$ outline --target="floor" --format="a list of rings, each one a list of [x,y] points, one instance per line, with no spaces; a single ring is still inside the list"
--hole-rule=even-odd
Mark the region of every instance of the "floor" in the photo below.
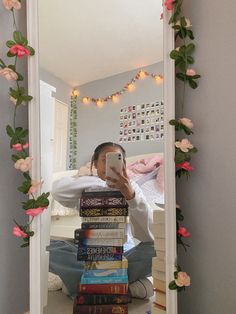
[[[58,291],[50,291],[48,295],[48,302],[47,306],[44,310],[44,314],[72,314],[73,303],[74,302],[60,290]],[[132,299],[132,303],[129,304],[129,314],[147,314],[148,310],[149,312],[151,308],[152,299],[148,300],[147,300]]]

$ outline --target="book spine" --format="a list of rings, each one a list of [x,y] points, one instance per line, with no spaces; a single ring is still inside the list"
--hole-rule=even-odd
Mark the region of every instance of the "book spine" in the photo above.
[[[112,277],[107,276],[105,277],[85,277],[82,275],[80,282],[80,284],[111,284],[124,283],[124,284],[128,283],[128,276]]]
[[[105,294],[83,294],[79,293],[77,296],[76,300],[76,304],[84,305],[89,304],[87,305],[104,304],[126,304],[130,302],[131,300],[130,296],[129,295],[125,295]]]
[[[112,254],[85,254],[83,255],[77,254],[77,260],[80,261],[121,261],[122,259],[122,254],[114,254],[110,253]]]
[[[125,216],[102,216],[98,217],[81,217],[82,224],[83,223],[125,223],[127,221],[127,217]]]
[[[100,269],[88,270],[84,270],[83,275],[85,277],[100,277],[104,276],[109,277],[107,276],[112,277],[127,276],[127,269],[125,268],[122,268],[118,269]]]
[[[117,305],[115,304],[111,304],[107,305],[75,305],[74,307],[73,314],[109,314],[113,313],[118,314],[128,314],[128,306],[124,304]]]
[[[120,229],[125,228],[125,223],[115,223],[99,222],[91,222],[89,223],[82,223],[81,226],[82,229]]]
[[[116,207],[118,208],[123,207],[128,207],[127,203],[124,197],[88,197],[82,196],[80,200],[80,208],[86,209],[87,208],[91,208],[89,209]]]
[[[113,239],[120,238],[124,238],[125,234],[125,230],[123,229],[76,229],[75,232],[75,236],[74,234],[75,239],[88,238],[88,239],[95,238],[93,239],[98,239],[103,238],[101,239],[108,238],[115,238]]]
[[[75,238],[74,242],[76,243],[74,244],[78,244],[82,246],[116,246],[114,247],[118,246],[118,247],[123,245],[125,241],[125,238],[123,239],[88,239],[87,238],[81,239],[82,238],[78,239]]]
[[[116,208],[118,207],[111,207],[111,206],[108,208],[103,207],[97,208],[81,208],[79,209],[79,213],[81,217],[91,217],[108,216],[128,216],[128,208],[126,207]]]
[[[123,259],[122,261],[87,261],[84,266],[85,270],[106,270],[123,268],[126,269],[128,268],[128,261]]]
[[[80,293],[84,293],[91,294],[89,293],[100,294],[127,294],[128,292],[128,284],[122,283],[118,283],[116,284],[80,284],[79,287],[79,291]]]
[[[82,254],[80,255],[87,254],[112,254],[122,254],[123,252],[123,246],[87,246],[79,245],[78,248],[78,254]]]

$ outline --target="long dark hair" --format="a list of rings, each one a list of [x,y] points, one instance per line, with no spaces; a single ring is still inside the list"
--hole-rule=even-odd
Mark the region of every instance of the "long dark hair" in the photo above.
[[[91,160],[91,164],[90,169],[91,175],[93,175],[92,172],[92,168],[94,164],[94,162],[98,160],[100,154],[103,150],[104,148],[109,147],[114,147],[119,148],[122,154],[124,163],[125,164],[126,153],[124,149],[121,145],[111,142],[104,142],[96,147],[92,156]]]

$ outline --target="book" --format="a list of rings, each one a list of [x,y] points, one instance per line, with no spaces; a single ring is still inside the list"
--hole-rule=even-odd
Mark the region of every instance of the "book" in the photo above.
[[[98,239],[93,239],[84,238],[74,239],[74,243],[83,246],[118,246],[118,247],[123,245],[127,240],[127,236],[126,236],[122,239],[106,239],[102,238]]]
[[[99,216],[97,217],[81,217],[82,224],[83,223],[126,223],[127,221],[127,216]]]
[[[110,188],[108,187],[88,187],[90,188],[86,188],[82,193],[82,196],[85,197],[99,197],[97,196],[106,197],[123,197],[122,193],[119,190]]]
[[[82,223],[81,225],[81,229],[124,229],[126,225],[125,223],[120,223],[112,222],[114,223],[104,222],[88,222],[86,223]]]
[[[80,199],[80,208],[85,209],[90,208],[88,209],[99,208],[108,208],[112,207],[117,208],[128,207],[128,205],[125,199],[122,195],[118,196],[110,196],[106,195],[100,196],[101,195],[91,196],[87,196],[84,194],[83,193]]]
[[[164,251],[156,250],[156,256],[158,259],[165,260],[166,258],[165,253],[167,252]]]
[[[120,208],[112,206],[111,206],[107,208],[103,207],[97,208],[99,207],[89,208],[80,208],[79,211],[79,215],[82,217],[88,217],[107,216],[128,216],[128,207],[120,207]]]
[[[165,272],[166,265],[165,260],[160,259],[157,257],[153,257],[152,260],[152,268],[156,270]]]
[[[77,254],[77,260],[80,261],[121,261],[123,255],[121,254],[108,253],[106,254]]]
[[[154,314],[166,314],[166,308],[164,307],[162,307],[156,304],[153,304],[151,308],[151,313]]]
[[[166,276],[165,272],[159,271],[156,270],[152,268],[152,277],[157,279],[160,280],[164,281],[166,280]]]
[[[80,255],[87,254],[106,254],[110,253],[117,254],[122,254],[123,252],[123,246],[89,246],[79,245],[78,248],[78,254],[82,254]]]
[[[126,304],[110,304],[86,305],[79,305],[74,302],[73,310],[73,314],[112,314],[110,313],[119,314],[128,314],[128,305]]]
[[[165,224],[163,223],[153,223],[152,226],[152,232],[154,237],[157,238],[165,238]]]
[[[109,284],[124,283],[128,284],[128,276],[118,276],[110,277],[112,276],[92,277],[86,277],[82,274],[80,281],[80,284],[90,284],[94,285],[95,284]]]
[[[165,249],[165,239],[159,238],[154,238],[154,249],[159,251],[163,251],[164,253]]]
[[[166,294],[163,292],[157,291],[155,294],[155,301],[154,301],[155,303],[164,307],[166,307]]]
[[[128,269],[128,260],[123,256],[121,261],[101,261],[85,262],[84,267],[85,270],[91,270],[95,269],[100,270],[120,269],[121,268]]]
[[[113,238],[115,239],[120,238],[124,238],[125,236],[125,230],[123,229],[76,229],[74,233],[74,238],[77,239],[86,238],[90,239],[93,238],[98,239],[103,238],[101,239],[108,238]]]
[[[158,290],[162,292],[166,292],[166,281],[161,280],[154,277],[153,278],[153,286],[155,291],[159,291]]]
[[[76,298],[76,304],[84,305],[87,304],[91,305],[98,304],[126,304],[130,302],[131,302],[131,298],[129,294],[118,294],[120,295],[114,294],[83,294],[79,293]]]
[[[118,283],[114,284],[80,284],[79,287],[79,291],[77,292],[88,294],[127,294],[128,292],[128,284],[126,283]]]
[[[153,222],[156,223],[160,223],[164,224],[165,222],[165,211],[163,209],[159,208],[160,209],[154,209],[153,212]]]
[[[119,268],[121,269],[100,269],[84,270],[83,275],[85,277],[104,277],[104,276],[108,277],[112,277],[127,276],[127,269],[123,268]]]

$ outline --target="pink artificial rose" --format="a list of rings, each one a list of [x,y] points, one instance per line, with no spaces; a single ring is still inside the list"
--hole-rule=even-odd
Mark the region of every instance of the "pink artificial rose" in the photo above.
[[[29,50],[27,50],[24,46],[17,44],[13,45],[10,49],[10,51],[13,55],[17,55],[17,57],[22,58],[24,56],[29,56],[30,54]]]
[[[43,212],[45,208],[48,208],[46,207],[39,207],[37,208],[32,208],[25,211],[26,214],[31,216],[33,217],[37,216]]]
[[[11,69],[7,67],[3,68],[5,69],[0,69],[0,76],[6,77],[5,78],[9,81],[14,81],[18,79],[18,76],[16,72],[15,72]]]
[[[3,0],[3,4],[5,8],[9,10],[14,9],[18,10],[21,9],[21,3],[17,0]]]
[[[175,282],[177,286],[181,287],[186,286],[190,286],[190,278],[187,274],[186,272],[178,272],[178,276],[176,280],[175,278]]]
[[[196,71],[193,69],[188,69],[187,68],[186,75],[191,76],[192,76],[196,75]]]
[[[177,234],[178,234],[186,238],[192,236],[190,234],[185,227],[181,227],[177,230]]]
[[[14,236],[19,237],[25,238],[29,236],[17,226],[16,226],[14,227],[13,228],[13,232],[12,232]]]
[[[189,171],[195,170],[194,169],[191,165],[190,167],[190,163],[186,161],[179,164],[176,164],[176,167],[179,168]]]
[[[167,10],[173,10],[174,8],[174,3],[173,5],[174,0],[166,0],[164,3],[165,7],[166,5]]]
[[[191,120],[187,118],[180,118],[178,121],[182,124],[190,129],[194,128],[193,127],[193,124]]]
[[[17,151],[23,151],[21,150],[25,149],[29,147],[29,144],[27,143],[23,145],[19,143],[15,144],[13,144],[12,147],[14,149]]]
[[[31,185],[28,191],[28,194],[31,194],[37,192],[40,187],[42,186],[43,182],[43,181],[40,182],[32,180],[31,183]]]
[[[18,170],[19,170],[23,172],[26,172],[30,170],[32,166],[32,157],[27,157],[26,159],[22,159],[22,158],[16,161],[15,165],[13,166]]]
[[[194,147],[190,142],[188,139],[182,139],[180,143],[180,141],[176,141],[175,144],[175,146],[181,150],[181,151],[186,152],[187,152]]]

